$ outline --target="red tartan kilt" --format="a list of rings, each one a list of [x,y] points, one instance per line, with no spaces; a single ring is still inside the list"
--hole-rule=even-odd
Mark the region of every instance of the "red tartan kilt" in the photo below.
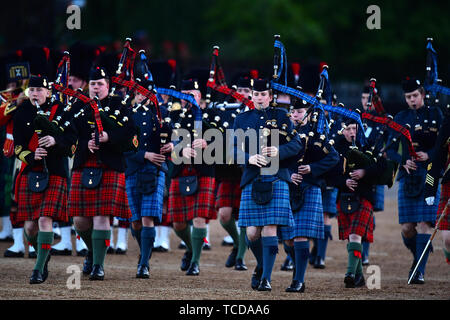
[[[91,189],[84,188],[81,183],[82,169],[73,170],[70,193],[69,192],[68,211],[70,217],[79,216],[83,217],[106,216],[113,216],[119,218],[127,219],[131,218],[131,212],[129,208],[125,185],[125,174],[116,171],[104,168],[101,182],[97,188]]]
[[[169,194],[167,217],[168,221],[173,222],[182,222],[189,221],[195,218],[200,217],[207,219],[207,222],[217,218],[217,214],[214,206],[215,200],[214,192],[215,188],[215,178],[211,177],[198,177],[198,189],[197,193],[191,196],[182,196],[180,192],[179,183],[179,179],[177,178],[172,179]]]
[[[20,177],[20,181],[15,183],[19,183],[17,199],[18,203],[18,210],[14,220],[14,224],[26,221],[31,221],[36,220],[43,216],[52,218],[55,221],[66,222],[68,221],[67,208],[67,182],[66,178],[54,175],[50,175],[47,189],[43,192],[38,193],[29,191],[28,188],[28,175],[25,174]]]
[[[362,240],[368,242],[373,242],[373,231],[374,227],[373,214],[373,205],[367,200],[361,197],[360,204],[360,210],[350,214],[346,214],[341,211],[340,204],[338,200],[337,207],[338,212],[337,217],[339,229],[339,240],[347,240],[350,234],[356,234],[362,237]]]
[[[238,180],[224,179],[219,182],[219,184],[216,197],[216,201],[215,206],[217,210],[224,207],[231,207],[234,209],[239,209],[240,205],[241,193],[242,191],[240,187],[240,181]],[[234,218],[237,219],[237,217]]]
[[[160,224],[158,225],[165,226],[171,226],[171,221],[168,219],[170,218],[168,214],[168,198],[164,198],[163,203],[162,220]]]
[[[446,182],[448,183],[443,184],[441,188],[441,192],[439,206],[438,208],[436,221],[438,220],[446,205],[450,196],[450,182]],[[443,217],[439,225],[439,230],[450,230],[450,213],[446,213],[448,214],[444,217]],[[446,211],[450,211],[450,207],[449,209]]]

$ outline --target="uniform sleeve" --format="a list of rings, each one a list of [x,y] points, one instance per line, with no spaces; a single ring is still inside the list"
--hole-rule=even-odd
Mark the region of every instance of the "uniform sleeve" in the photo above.
[[[282,160],[292,157],[296,155],[302,151],[303,147],[301,143],[299,135],[296,133],[290,141],[286,144],[280,145],[279,148],[279,159]],[[288,129],[287,127],[288,132],[293,132],[293,125],[291,121],[286,116],[287,120],[286,122],[286,118],[284,122],[288,124]]]
[[[311,170],[311,175],[315,178],[317,178],[321,176],[327,172],[337,164],[339,163],[339,155],[336,150],[332,147],[328,154],[321,160],[310,164]]]
[[[23,110],[23,108],[19,108],[15,114],[13,118],[14,124],[13,131],[13,135],[15,146],[15,154],[18,159],[31,166],[33,166],[34,162],[34,151],[29,150],[28,147],[33,133],[30,128],[31,125],[31,119],[27,119],[27,114]],[[30,122],[26,122],[29,120]]]
[[[405,148],[405,146],[407,151],[407,145],[403,142],[403,138],[396,138],[396,142],[392,142],[392,141],[398,134],[396,131],[390,130],[390,134],[387,143],[392,143],[392,145],[386,150],[387,156],[390,160],[394,161],[400,165],[404,165],[406,162],[406,158],[403,157],[403,152],[404,154]],[[400,124],[401,119],[398,114],[394,119],[395,122]],[[402,141],[402,154],[399,154],[398,151],[400,145],[400,141]]]

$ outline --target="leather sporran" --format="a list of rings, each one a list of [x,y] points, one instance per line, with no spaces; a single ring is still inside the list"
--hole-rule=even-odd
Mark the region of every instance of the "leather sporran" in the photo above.
[[[303,206],[304,204],[306,191],[307,187],[302,187],[298,185],[292,184],[290,184],[289,187],[291,208],[293,212],[296,211],[300,210]]]
[[[405,179],[404,186],[405,196],[409,198],[415,198],[419,197],[422,193],[425,183],[425,176],[419,174],[413,173],[409,174],[407,174],[404,179]]]
[[[256,178],[252,183],[252,199],[256,204],[260,205],[264,205],[268,203],[272,200],[273,196],[273,182],[266,182],[259,178]]]
[[[43,192],[47,189],[49,181],[49,175],[48,171],[43,171],[41,172],[29,172],[28,175],[28,189],[32,192],[38,193]]]
[[[345,214],[350,214],[355,212],[359,210],[360,206],[360,200],[359,196],[353,193],[341,193],[339,196],[340,203],[340,207],[341,211]]]
[[[82,172],[81,180],[82,186],[88,189],[93,189],[98,187],[102,179],[102,175],[103,171],[102,168],[97,168],[92,167],[88,168],[84,168]]]
[[[184,177],[180,177],[179,180],[180,193],[184,196],[188,196],[193,195],[197,192],[198,188],[198,181],[197,176],[186,176]]]

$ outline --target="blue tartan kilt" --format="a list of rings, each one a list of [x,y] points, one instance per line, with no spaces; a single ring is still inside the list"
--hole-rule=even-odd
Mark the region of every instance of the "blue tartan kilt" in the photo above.
[[[138,192],[136,188],[137,178],[137,172],[131,175],[126,177],[126,191],[127,193],[129,206],[132,214],[130,221],[139,221],[143,217],[153,217],[155,222],[156,223],[160,223],[162,219],[164,190],[165,186],[165,174],[163,171],[159,171],[156,190],[151,194],[145,195]]]
[[[285,226],[293,226],[294,222],[290,202],[288,182],[281,180],[279,180],[273,183],[273,198],[267,205],[259,205],[254,202],[251,195],[252,191],[252,183],[247,184],[242,191],[239,213],[239,227],[276,225]],[[277,177],[271,176],[262,176],[262,181],[273,181]]]
[[[337,213],[337,204],[338,188],[328,189],[327,187],[324,192],[322,194],[322,198],[323,212],[326,212],[332,218],[336,217]]]
[[[280,231],[278,235],[283,240],[288,240],[293,239],[296,237],[302,237],[318,239],[324,239],[324,222],[323,217],[322,196],[321,189],[316,186],[311,186],[306,190],[305,195],[304,203],[301,209],[293,213],[295,224],[293,227],[283,227],[279,228]]]
[[[384,185],[378,185],[374,186],[374,212],[383,211],[384,211]]]
[[[427,205],[424,199],[424,190],[417,198],[409,198],[405,196],[404,187],[405,183],[405,179],[399,180],[398,198],[398,202],[399,224],[408,223],[429,222],[434,225],[436,218],[436,213],[438,209],[438,203],[436,200],[434,205],[430,206]],[[438,199],[440,198],[441,185],[439,185],[435,198]]]

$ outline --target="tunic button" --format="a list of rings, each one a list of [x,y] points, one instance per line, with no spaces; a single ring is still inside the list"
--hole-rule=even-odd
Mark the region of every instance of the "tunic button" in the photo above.
[[[144,111],[143,115],[145,116],[146,114]]]
[[[143,122],[142,125],[146,125],[146,122]]]
[[[142,134],[145,136],[148,134],[145,132]]]

